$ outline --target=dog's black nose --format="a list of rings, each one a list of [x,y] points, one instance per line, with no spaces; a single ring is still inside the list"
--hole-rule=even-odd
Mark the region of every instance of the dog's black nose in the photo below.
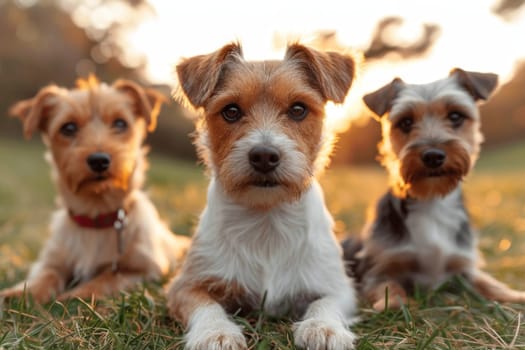
[[[267,173],[272,171],[279,165],[280,161],[280,155],[277,149],[273,147],[269,146],[255,146],[250,150],[249,155],[249,160],[252,167],[257,171],[263,173]]]
[[[109,168],[111,162],[111,158],[109,154],[101,152],[91,153],[87,158],[87,162],[91,170],[98,173],[101,173],[105,171]]]
[[[443,165],[444,162],[446,158],[446,153],[443,151],[439,149],[429,149],[425,151],[421,154],[421,158],[423,162],[426,167],[434,169],[438,168]]]

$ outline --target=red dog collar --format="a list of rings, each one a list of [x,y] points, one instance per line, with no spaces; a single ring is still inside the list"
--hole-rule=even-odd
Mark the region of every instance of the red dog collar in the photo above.
[[[123,208],[116,210],[118,211],[98,215],[94,217],[90,217],[82,215],[75,215],[70,211],[69,213],[72,220],[78,225],[85,228],[101,229],[112,228],[115,230],[117,243],[117,253],[112,262],[111,268],[114,273],[118,271],[118,261],[122,254],[123,250],[123,246],[122,231],[123,231],[127,221],[126,212]]]
[[[116,211],[104,214],[100,214],[94,217],[92,217],[81,215],[76,215],[70,212],[70,216],[73,221],[78,225],[82,227],[89,228],[101,229],[110,228],[121,229],[126,216],[126,213],[124,209],[119,209]]]

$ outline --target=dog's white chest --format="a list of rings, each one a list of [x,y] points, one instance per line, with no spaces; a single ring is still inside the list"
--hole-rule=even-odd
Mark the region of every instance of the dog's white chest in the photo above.
[[[103,233],[99,232],[93,233],[94,232],[79,233],[76,238],[82,242],[82,246],[75,243],[70,245],[72,254],[70,255],[75,258],[73,263],[75,274],[75,280],[84,281],[93,277],[97,273],[99,269],[110,266],[111,264],[116,263],[119,257],[119,253],[116,247],[117,243],[116,233],[111,230]]]
[[[468,221],[467,214],[456,205],[460,192],[454,191],[446,197],[426,202],[418,202],[415,207],[411,208],[406,220],[406,224],[410,235],[410,250],[418,256],[418,260],[421,270],[416,277],[416,282],[426,285],[437,286],[450,277],[447,268],[447,264],[451,258],[460,257],[470,258],[472,249],[461,246],[458,242],[458,236],[461,231],[463,223]]]
[[[64,253],[67,263],[73,271],[73,280],[80,282],[85,281],[91,278],[101,268],[109,266],[118,259],[117,240],[116,232],[112,228],[99,230],[80,228],[68,219],[68,213],[64,210],[58,210],[54,215],[52,220],[51,229],[55,234],[54,240],[60,240],[59,244],[64,247]]]
[[[201,224],[198,231],[199,249],[198,253],[207,263],[207,269],[201,273],[224,280],[236,282],[265,301],[265,310],[273,314],[285,313],[285,308],[298,299],[324,295],[331,289],[340,288],[345,279],[344,271],[339,249],[332,235],[332,220],[325,208],[317,184],[296,203],[281,206],[275,210],[262,213],[249,210],[227,202],[225,198],[215,193],[209,193],[209,204],[201,219]]]

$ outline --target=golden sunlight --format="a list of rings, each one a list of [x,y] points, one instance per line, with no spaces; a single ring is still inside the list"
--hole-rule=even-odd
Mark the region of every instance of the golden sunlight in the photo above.
[[[511,248],[512,242],[510,240],[506,239],[501,239],[498,245],[498,249],[501,251],[506,251]]]
[[[488,71],[500,74],[502,82],[511,77],[516,60],[525,57],[525,47],[512,42],[525,34],[525,11],[521,11],[513,20],[505,21],[491,11],[497,0],[432,1],[402,0],[398,1],[376,0],[348,3],[343,7],[342,1],[330,0],[316,2],[268,0],[263,3],[230,0],[218,1],[196,1],[176,2],[157,0],[148,0],[156,13],[129,34],[128,41],[131,50],[145,55],[147,62],[146,75],[155,82],[174,83],[173,67],[181,58],[213,51],[228,42],[237,40],[241,42],[247,59],[268,59],[281,57],[284,49],[278,38],[298,39],[306,43],[312,41],[321,32],[332,31],[336,33],[338,45],[358,51],[366,50],[378,22],[387,17],[398,17],[404,20],[393,34],[400,46],[420,36],[424,24],[437,25],[439,29],[438,38],[427,54],[414,58],[403,58],[393,54],[362,64],[358,79],[343,107],[327,106],[329,124],[340,131],[344,130],[352,117],[362,115],[364,108],[360,99],[363,94],[377,89],[397,76],[410,83],[421,83],[445,77],[451,68],[460,67],[467,70]]]

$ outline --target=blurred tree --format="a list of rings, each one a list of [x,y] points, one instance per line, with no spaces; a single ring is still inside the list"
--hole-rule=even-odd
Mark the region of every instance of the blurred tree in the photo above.
[[[147,85],[147,82],[141,79],[141,72],[144,62],[127,67],[122,64],[120,52],[115,43],[117,35],[112,31],[121,26],[130,24],[108,21],[109,25],[105,27],[99,26],[100,33],[96,34],[87,21],[82,29],[71,18],[80,17],[81,1],[67,0],[61,1],[62,8],[58,7],[58,2],[50,0],[34,1],[25,0],[11,1],[0,0],[0,73],[0,87],[2,94],[0,101],[0,137],[22,138],[21,127],[17,121],[6,117],[8,108],[16,101],[34,96],[41,87],[51,83],[71,88],[78,77],[86,76],[90,73],[95,73],[102,81],[111,82],[118,78],[128,78]],[[184,116],[180,107],[174,102],[163,108],[159,120],[159,127],[149,140],[156,150],[161,150],[174,156],[191,159],[195,159],[195,153],[188,134],[193,129],[192,122]],[[111,3],[123,3],[127,6],[138,6],[141,1],[119,1],[115,0]],[[107,51],[103,59],[97,50],[101,45],[112,50]],[[169,97],[171,87],[165,86],[156,86]],[[91,1],[90,4],[103,4],[98,1]]]
[[[497,14],[503,18],[507,20],[511,20],[517,12],[525,6],[525,0],[500,0],[493,6],[492,11]]]
[[[96,62],[102,64],[113,58],[118,59],[126,67],[139,70],[145,66],[146,62],[143,54],[130,50],[131,45],[128,45],[128,33],[146,19],[147,17],[156,14],[153,8],[146,0],[93,0],[89,1],[77,0],[54,0],[63,11],[68,13],[76,26],[83,29],[88,37],[95,43],[92,47],[90,52],[91,59]]]
[[[370,116],[366,115],[354,120],[350,126],[349,129],[339,135],[339,139],[336,145],[336,151],[333,157],[333,164],[364,163],[371,163],[375,161],[377,154],[377,144],[381,137],[381,133],[380,124]]]
[[[408,58],[419,57],[431,49],[439,35],[440,29],[438,25],[426,23],[422,25],[421,31],[421,35],[412,42],[406,42],[400,41],[396,32],[404,25],[404,20],[399,17],[387,17],[380,21],[376,27],[368,48],[364,51],[364,56],[367,60],[376,59],[380,59],[388,54],[393,53],[404,59]]]
[[[513,79],[503,85],[489,101],[489,102],[481,106],[482,119],[482,129],[485,135],[485,146],[491,147],[517,141],[525,141],[525,61],[516,64],[515,73]]]
[[[84,76],[91,72],[95,73],[103,79],[111,79],[121,76],[132,76],[134,72],[125,68],[115,59],[111,59],[103,65],[97,64],[90,59],[90,51],[95,43],[87,38],[84,31],[76,26],[67,14],[57,9],[53,1],[42,1],[32,6],[25,8],[12,1],[0,2],[0,58],[0,73],[2,77],[0,83],[3,93],[0,108],[4,116],[10,105],[19,99],[32,97],[43,86],[50,83],[66,86],[72,86],[79,75]],[[18,124],[5,118],[0,118],[0,133],[4,135],[11,135],[14,130],[19,131]]]

